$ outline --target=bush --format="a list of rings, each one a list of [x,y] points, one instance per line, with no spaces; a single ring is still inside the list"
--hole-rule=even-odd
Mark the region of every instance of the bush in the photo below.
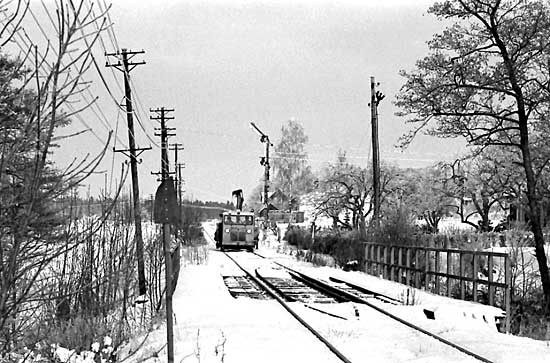
[[[364,247],[358,231],[347,231],[343,232],[330,230],[318,234],[314,242],[311,247],[312,252],[330,255],[335,258],[336,262],[340,267],[351,261],[357,261],[358,266],[364,266]]]
[[[286,230],[284,238],[287,242],[289,244],[296,247],[298,249],[310,249],[312,245],[312,240],[310,232],[306,229],[302,227],[296,226],[291,226]]]
[[[550,319],[545,317],[543,304],[544,298],[542,289],[539,290],[528,296],[516,298],[512,298],[511,315],[511,330],[512,334],[516,335],[529,337],[534,339],[545,340],[550,340]]]
[[[191,246],[195,246],[199,245],[206,244],[206,241],[204,237],[202,228],[200,224],[196,223],[197,224],[192,224],[188,225],[184,231],[184,236],[185,244]]]
[[[415,225],[414,220],[410,211],[399,208],[391,208],[385,212],[380,222],[380,225],[376,231],[373,227],[370,233],[371,235],[369,240],[384,244],[403,245],[414,245],[417,241],[417,236],[420,232],[418,227]]]

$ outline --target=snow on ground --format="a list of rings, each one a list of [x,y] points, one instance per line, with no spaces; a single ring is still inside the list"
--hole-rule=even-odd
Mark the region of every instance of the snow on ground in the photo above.
[[[174,298],[175,326],[175,361],[180,362],[312,362],[339,362],[336,358],[304,328],[298,325],[294,319],[273,300],[232,299],[223,282],[221,274],[241,274],[227,257],[216,251],[211,251],[207,264],[182,268]],[[153,357],[154,353],[161,349],[166,340],[166,333],[163,326],[150,335],[137,354],[130,358],[127,362],[166,361],[166,351],[162,350],[157,358]],[[140,344],[144,337],[136,337],[123,351],[133,350]]]
[[[175,334],[175,362],[339,362],[332,353],[273,300],[233,299],[227,290],[221,276],[241,274],[229,259],[210,246],[209,257],[203,265],[186,265],[181,268],[178,285],[174,295]],[[311,324],[355,362],[469,362],[474,360],[449,348],[442,348],[433,340],[426,338],[411,330],[404,329],[396,322],[366,307],[351,303],[339,304],[317,304],[308,307],[301,303],[291,303]],[[465,345],[497,362],[550,362],[550,343],[498,333],[491,325],[471,317],[471,313],[490,315],[494,310],[418,291],[414,296],[419,305],[391,307],[392,313],[413,321],[436,333],[442,333],[449,339]],[[295,261],[292,257],[276,254],[277,241],[273,238],[266,244],[261,243],[259,252],[274,257],[305,272],[326,278],[330,275],[348,279],[384,293],[398,297],[406,288],[402,285],[357,272],[347,273],[337,269],[322,267],[314,267],[309,264]],[[119,352],[123,359],[130,352],[137,350],[126,362],[155,362],[166,361],[166,332],[163,323],[158,329],[145,336],[136,337]],[[436,320],[427,320],[422,310],[428,306],[436,312]],[[311,308],[322,310],[342,317],[346,320],[324,314]]]

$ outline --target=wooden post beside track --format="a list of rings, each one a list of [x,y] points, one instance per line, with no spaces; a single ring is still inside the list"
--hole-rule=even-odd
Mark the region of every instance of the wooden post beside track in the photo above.
[[[169,117],[165,114],[174,110],[163,108],[150,110],[160,115],[157,117],[151,117],[151,119],[159,120],[161,124],[160,133],[156,135],[161,137],[161,184],[157,191],[155,201],[155,223],[162,223],[163,246],[165,262],[166,321],[167,325],[167,359],[168,363],[174,363],[173,320],[173,312],[172,303],[173,287],[171,243],[171,225],[176,225],[179,219],[177,195],[174,186],[173,180],[170,176],[168,157],[168,136],[174,136],[167,131],[174,130],[166,127],[166,120],[173,119],[173,117]]]

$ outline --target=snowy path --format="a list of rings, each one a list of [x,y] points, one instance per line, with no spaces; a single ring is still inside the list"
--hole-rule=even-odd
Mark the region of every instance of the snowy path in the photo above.
[[[174,297],[175,325],[175,362],[194,362],[204,362],[221,362],[224,354],[224,363],[244,362],[341,362],[332,353],[273,300],[233,299],[228,293],[220,275],[239,273],[233,266],[232,262],[220,253],[211,250],[207,265],[183,267]],[[161,347],[165,341],[165,330],[162,328],[152,334],[146,348],[142,348],[139,355],[133,357],[127,362],[139,362]],[[161,351],[161,361],[165,361],[165,352]],[[218,355],[215,350],[218,345]]]

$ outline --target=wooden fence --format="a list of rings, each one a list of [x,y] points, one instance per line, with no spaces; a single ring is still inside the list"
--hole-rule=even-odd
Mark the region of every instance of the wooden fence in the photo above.
[[[510,256],[506,253],[500,252],[463,250],[423,247],[400,246],[372,243],[366,243],[365,259],[367,273],[438,294],[486,304],[499,307],[506,311],[506,331],[510,332],[510,306],[512,273]]]

